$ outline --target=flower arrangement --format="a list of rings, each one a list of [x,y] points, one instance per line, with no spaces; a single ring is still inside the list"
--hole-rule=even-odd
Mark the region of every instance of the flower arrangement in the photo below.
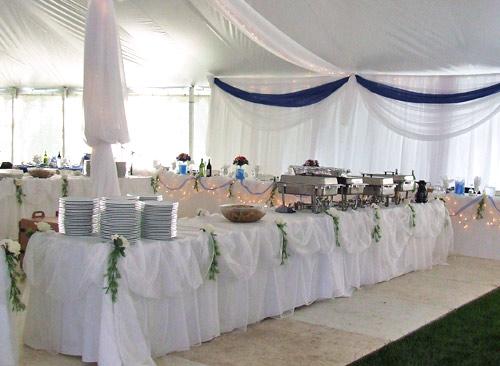
[[[236,156],[233,161],[233,165],[238,165],[240,167],[244,165],[248,165],[249,163],[248,159],[246,157],[242,156]]]
[[[408,203],[407,207],[408,207],[410,211],[411,211],[409,225],[410,223],[410,228],[415,228],[416,226],[416,212],[414,206],[409,203]]]
[[[37,231],[42,232],[48,232],[52,230],[51,225],[46,222],[45,222],[41,221],[43,222],[38,222],[36,223]]]
[[[118,261],[120,257],[126,257],[125,250],[130,244],[128,240],[123,236],[115,234],[111,236],[111,238],[113,244],[113,248],[109,255],[108,260],[108,265],[106,274],[104,275],[107,280],[107,285],[104,289],[106,294],[111,293],[112,303],[116,303],[118,296],[118,280],[122,277],[118,269]]]
[[[286,260],[288,260],[288,259],[290,255],[288,252],[288,242],[286,229],[287,223],[280,217],[278,217],[275,221],[275,223],[280,232],[281,240],[281,246],[280,250],[281,260],[281,265],[285,264]]]
[[[16,241],[9,239],[5,239],[0,241],[0,247],[4,248],[7,265],[9,274],[10,282],[9,299],[11,303],[11,307],[12,311],[19,312],[25,310],[25,304],[23,304],[20,298],[21,292],[17,285],[17,280],[22,276],[17,270],[17,264],[21,250],[21,245]]]
[[[319,167],[319,163],[318,160],[316,160],[308,159],[303,165],[303,166],[312,167]]]
[[[204,232],[207,233],[209,241],[209,248],[211,252],[211,260],[208,273],[208,279],[216,281],[216,276],[219,272],[217,257],[221,255],[216,237],[215,228],[209,224],[205,224],[199,229]]]
[[[185,153],[180,153],[176,158],[177,161],[186,162],[191,161],[191,158],[189,154]]]

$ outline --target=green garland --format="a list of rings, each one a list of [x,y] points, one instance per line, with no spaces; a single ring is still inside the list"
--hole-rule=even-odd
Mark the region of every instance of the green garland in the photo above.
[[[408,208],[410,209],[411,213],[409,222],[410,228],[415,228],[416,226],[416,212],[414,206],[413,206],[410,204],[408,204]]]
[[[199,183],[200,177],[196,176],[194,180],[194,187],[193,185],[194,191],[195,189],[198,193],[199,191]]]
[[[228,187],[228,196],[226,197],[231,198],[233,197],[233,193],[232,191],[234,183],[234,180],[233,180]]]
[[[281,258],[281,265],[285,264],[285,263],[288,259],[290,255],[288,252],[288,242],[286,228],[287,225],[286,222],[277,220],[275,223],[280,232],[281,240],[280,252]]]
[[[68,187],[69,183],[68,180],[69,179],[65,176],[62,177],[62,182],[61,191],[62,197],[67,197],[68,195],[69,188]]]
[[[9,274],[10,282],[9,298],[11,305],[11,310],[16,312],[25,311],[25,305],[20,298],[21,292],[17,285],[17,280],[23,276],[17,271],[17,267],[19,258],[19,254],[16,254],[9,251],[9,250],[6,244],[4,250]]]
[[[212,227],[207,225],[207,226],[201,228],[200,230],[208,234],[208,241],[210,252],[212,253],[211,260],[208,273],[208,279],[215,281],[216,277],[219,272],[217,257],[221,256],[220,255],[220,251],[214,230]]]
[[[153,190],[154,195],[155,194],[159,191],[160,185],[160,180],[159,175],[156,175],[151,177],[150,184]]]
[[[373,229],[371,235],[373,240],[374,239],[377,244],[380,240],[382,236],[380,222],[380,215],[379,208],[377,207],[375,208],[374,209],[374,215],[375,225]]]
[[[276,181],[274,178],[273,187],[271,191],[270,195],[266,203],[270,206],[268,207],[274,207],[274,201],[276,194],[277,190],[277,186]]]
[[[116,303],[118,296],[118,280],[122,277],[118,269],[118,260],[122,257],[126,257],[125,249],[128,245],[128,241],[122,236],[114,235],[112,238],[113,244],[113,248],[108,257],[108,264],[107,271],[105,277],[107,280],[107,285],[104,289],[106,294],[111,293],[112,303]]]
[[[339,236],[340,230],[340,220],[338,216],[334,215],[330,212],[327,210],[325,213],[332,218],[333,224],[334,224],[335,234],[336,247],[341,247]]]
[[[19,179],[14,179],[13,183],[14,183],[16,191],[16,195],[17,203],[20,205],[22,205],[23,201],[23,197],[27,196],[23,193],[22,185],[22,181]]]
[[[483,194],[483,195],[478,205],[476,212],[476,219],[483,219],[484,217],[485,206],[486,200],[486,195]]]

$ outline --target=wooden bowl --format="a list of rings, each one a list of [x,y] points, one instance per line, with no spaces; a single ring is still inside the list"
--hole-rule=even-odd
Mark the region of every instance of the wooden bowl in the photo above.
[[[232,222],[239,223],[246,223],[255,222],[259,220],[264,217],[266,213],[264,209],[260,206],[237,204],[226,204],[219,206],[221,211],[221,212],[225,218]]]
[[[52,176],[56,173],[56,170],[54,169],[38,168],[30,168],[29,167],[28,172],[32,177],[37,178],[48,178]]]

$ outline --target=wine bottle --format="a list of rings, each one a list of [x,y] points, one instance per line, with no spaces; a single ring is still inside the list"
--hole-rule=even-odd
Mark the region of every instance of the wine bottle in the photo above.
[[[62,159],[61,153],[59,151],[57,158],[57,167],[61,167]]]
[[[207,177],[211,177],[212,175],[212,168],[211,161],[209,158],[208,163],[206,167],[206,175]]]
[[[46,151],[45,151],[43,159],[43,165],[47,166],[49,163],[49,159]]]
[[[199,165],[199,169],[198,173],[199,177],[204,177],[205,175],[205,165],[203,161],[203,159],[201,159],[201,161]]]

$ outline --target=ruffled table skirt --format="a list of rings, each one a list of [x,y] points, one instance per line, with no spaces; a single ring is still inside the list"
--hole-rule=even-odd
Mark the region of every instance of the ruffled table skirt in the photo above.
[[[184,350],[237,328],[242,328],[268,317],[280,316],[317,300],[351,295],[355,288],[387,280],[411,271],[428,269],[437,264],[445,264],[453,243],[453,234],[448,213],[440,200],[424,205],[417,205],[417,227],[410,228],[408,207],[381,209],[382,239],[378,242],[372,241],[373,209],[365,209],[340,213],[340,248],[336,245],[334,227],[330,216],[308,214],[280,215],[270,211],[262,221],[254,224],[231,224],[218,215],[179,220],[179,238],[168,242],[144,240],[127,249],[127,256],[118,263],[121,275],[117,304],[111,304],[110,295],[104,293],[106,263],[111,245],[96,237],[78,238],[52,233],[37,233],[31,238],[24,264],[30,289],[30,295],[25,332],[25,343],[34,348],[81,356],[84,362],[97,362],[101,365],[153,365],[152,358],[174,351]],[[207,222],[215,226],[221,254],[219,261],[220,272],[215,282],[207,279],[210,257],[207,235],[198,229]],[[274,221],[278,216],[287,222],[288,244],[291,256],[286,264],[280,265],[280,233]]]

